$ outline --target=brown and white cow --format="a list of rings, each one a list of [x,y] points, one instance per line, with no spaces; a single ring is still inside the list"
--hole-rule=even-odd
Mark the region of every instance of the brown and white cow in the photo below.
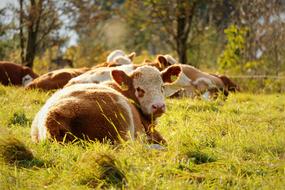
[[[145,63],[135,65],[135,64],[122,65],[115,67],[107,67],[93,68],[89,71],[79,76],[72,79],[68,82],[66,86],[69,86],[74,84],[87,83],[99,83],[111,80],[112,78],[110,73],[114,70],[121,70],[129,74],[137,68],[141,67],[146,65],[155,67],[159,70],[161,71],[167,67],[171,65],[164,56],[160,55],[159,54],[154,62],[148,61],[143,62]]]
[[[172,66],[160,73],[156,68],[148,66],[144,66],[138,68],[129,75],[120,70],[112,70],[111,73],[113,80],[104,84],[76,84],[62,89],[56,92],[46,103],[37,114],[32,124],[31,136],[33,141],[36,142],[51,138],[60,141],[72,141],[77,138],[103,141],[108,138],[112,142],[117,142],[134,139],[141,134],[146,134],[149,142],[160,143],[165,143],[165,141],[159,133],[154,128],[155,124],[153,121],[164,113],[166,108],[163,92],[163,87],[164,83],[173,83],[173,78],[177,78],[181,70],[180,66]]]
[[[114,50],[114,51],[110,53],[107,57],[107,63],[111,63],[112,62],[117,63],[117,66],[122,65],[128,64],[132,64],[132,62],[134,58],[136,55],[136,53],[134,52],[130,53],[132,54],[127,55],[124,51],[120,50]]]
[[[166,96],[168,97],[172,97],[178,95],[176,94],[182,92],[183,96],[188,97],[194,97],[199,96],[205,93],[207,100],[209,97],[216,97],[218,91],[222,91],[223,92],[225,96],[227,96],[229,91],[233,91],[238,90],[238,88],[236,84],[227,77],[225,76],[216,75],[212,74],[209,74],[198,69],[192,66],[183,64],[178,64],[176,65],[180,65],[182,69],[182,73],[179,77],[175,83],[166,85],[165,88]]]
[[[144,60],[144,64],[143,62],[142,65],[148,65],[153,66],[160,70],[161,71],[168,67],[168,66],[178,63],[171,55],[167,54],[165,55],[157,55],[155,60],[153,61],[148,60]]]
[[[77,69],[71,68],[61,69],[52,71],[40,76],[25,87],[28,89],[31,89],[36,88],[44,90],[50,90],[62,88],[67,84],[69,80],[82,74],[88,71],[90,69],[85,67],[86,68],[75,68]]]
[[[35,73],[28,67],[13,63],[4,61],[3,61],[1,62],[0,63],[0,83],[2,83],[4,85],[10,85],[8,84],[15,85],[25,86],[29,83],[34,79],[38,77],[39,76]]]

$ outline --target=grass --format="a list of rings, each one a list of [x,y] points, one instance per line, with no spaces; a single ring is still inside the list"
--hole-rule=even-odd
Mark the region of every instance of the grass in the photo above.
[[[159,189],[283,189],[285,185],[285,94],[266,95],[262,94],[235,94],[230,96],[227,101],[216,100],[212,102],[187,99],[176,100],[172,99],[167,101],[168,112],[158,120],[158,129],[168,142],[167,150],[151,150],[146,145],[135,142],[129,142],[116,146],[94,142],[79,141],[74,144],[61,144],[53,142],[48,142],[37,144],[32,143],[30,137],[30,126],[34,116],[51,93],[40,92],[35,90],[27,91],[21,88],[0,86],[0,189],[90,189],[94,188],[101,189]]]

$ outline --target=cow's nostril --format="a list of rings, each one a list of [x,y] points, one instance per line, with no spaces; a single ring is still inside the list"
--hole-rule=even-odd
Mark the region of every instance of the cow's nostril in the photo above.
[[[152,105],[152,107],[155,111],[157,109],[157,105]]]
[[[163,104],[156,104],[152,105],[152,108],[153,112],[162,112],[162,114],[165,110],[165,106],[166,108],[165,104],[161,103]]]

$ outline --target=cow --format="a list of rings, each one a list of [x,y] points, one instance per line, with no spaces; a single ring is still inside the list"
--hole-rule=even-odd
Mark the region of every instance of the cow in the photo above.
[[[114,143],[119,143],[123,141],[132,140],[136,139],[140,134],[146,134],[148,143],[167,144],[164,139],[155,128],[155,120],[162,115],[166,109],[162,86],[166,83],[172,83],[177,76],[181,73],[181,66],[172,66],[161,72],[156,68],[149,66],[143,66],[138,68],[128,75],[123,70],[111,70],[112,81],[106,82],[102,84],[96,84],[92,83],[86,84],[76,84],[62,89],[56,92],[45,104],[36,115],[33,121],[31,129],[31,136],[34,143],[48,139],[54,139],[59,142],[69,142],[78,139],[97,140],[101,142],[107,139]]]
[[[166,85],[165,88],[165,92],[167,97],[175,97],[180,96],[191,97],[195,97],[199,96],[203,94],[206,99],[211,98],[216,98],[219,91],[223,92],[225,96],[228,96],[229,91],[234,91],[239,89],[237,85],[231,80],[227,77],[223,75],[218,75],[210,74],[203,72],[196,68],[192,66],[183,64],[174,64],[176,65],[180,65],[182,69],[182,73],[179,77],[175,83]]]
[[[56,70],[49,72],[43,75],[42,75],[30,83],[26,86],[26,89],[36,89],[34,88],[45,90],[52,90],[62,88],[67,84],[69,80],[80,75],[89,70],[89,68],[85,67],[83,68],[68,68]]]
[[[33,79],[37,78],[39,76],[35,73],[34,73],[32,69],[28,67],[17,64],[11,62],[5,61],[1,61],[0,64],[0,83],[4,85],[9,85],[25,86],[30,83]]]
[[[121,70],[122,70],[128,74],[129,74],[134,70],[137,68],[147,65],[152,66],[157,68],[161,71],[167,67],[171,65],[164,56],[160,55],[159,54],[154,62],[148,61],[141,64],[121,65],[122,66],[112,67],[106,67],[94,68],[91,70],[81,75],[70,80],[66,85],[67,86],[80,83],[99,83],[111,80],[111,76],[110,74],[114,69]]]
[[[134,52],[130,53],[132,54],[127,55],[124,51],[120,50],[114,50],[114,51],[110,53],[107,57],[107,63],[114,62],[119,64],[117,65],[131,64],[133,60],[136,55],[136,53]]]
[[[165,55],[157,55],[155,60],[153,61],[148,60],[146,59],[142,65],[148,65],[153,66],[157,68],[161,71],[168,67],[168,66],[178,63],[171,55],[167,54]]]

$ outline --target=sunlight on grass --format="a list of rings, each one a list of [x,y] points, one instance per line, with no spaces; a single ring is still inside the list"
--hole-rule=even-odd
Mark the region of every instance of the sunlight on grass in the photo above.
[[[0,86],[0,119],[1,135],[0,187],[6,189],[86,189],[95,188],[118,189],[253,189],[282,189],[285,185],[285,130],[284,126],[285,116],[285,95],[277,94],[266,95],[240,94],[233,94],[225,101],[219,100],[211,102],[207,101],[186,99],[175,100],[173,99],[167,100],[167,112],[159,119],[157,128],[168,142],[167,148],[163,150],[150,149],[140,141],[128,142],[118,145],[104,144],[97,142],[89,142],[81,140],[71,143],[62,144],[54,142],[45,142],[37,144],[32,143],[30,137],[30,123],[36,113],[50,95],[46,93],[33,90],[27,91],[21,88],[7,87]]]

